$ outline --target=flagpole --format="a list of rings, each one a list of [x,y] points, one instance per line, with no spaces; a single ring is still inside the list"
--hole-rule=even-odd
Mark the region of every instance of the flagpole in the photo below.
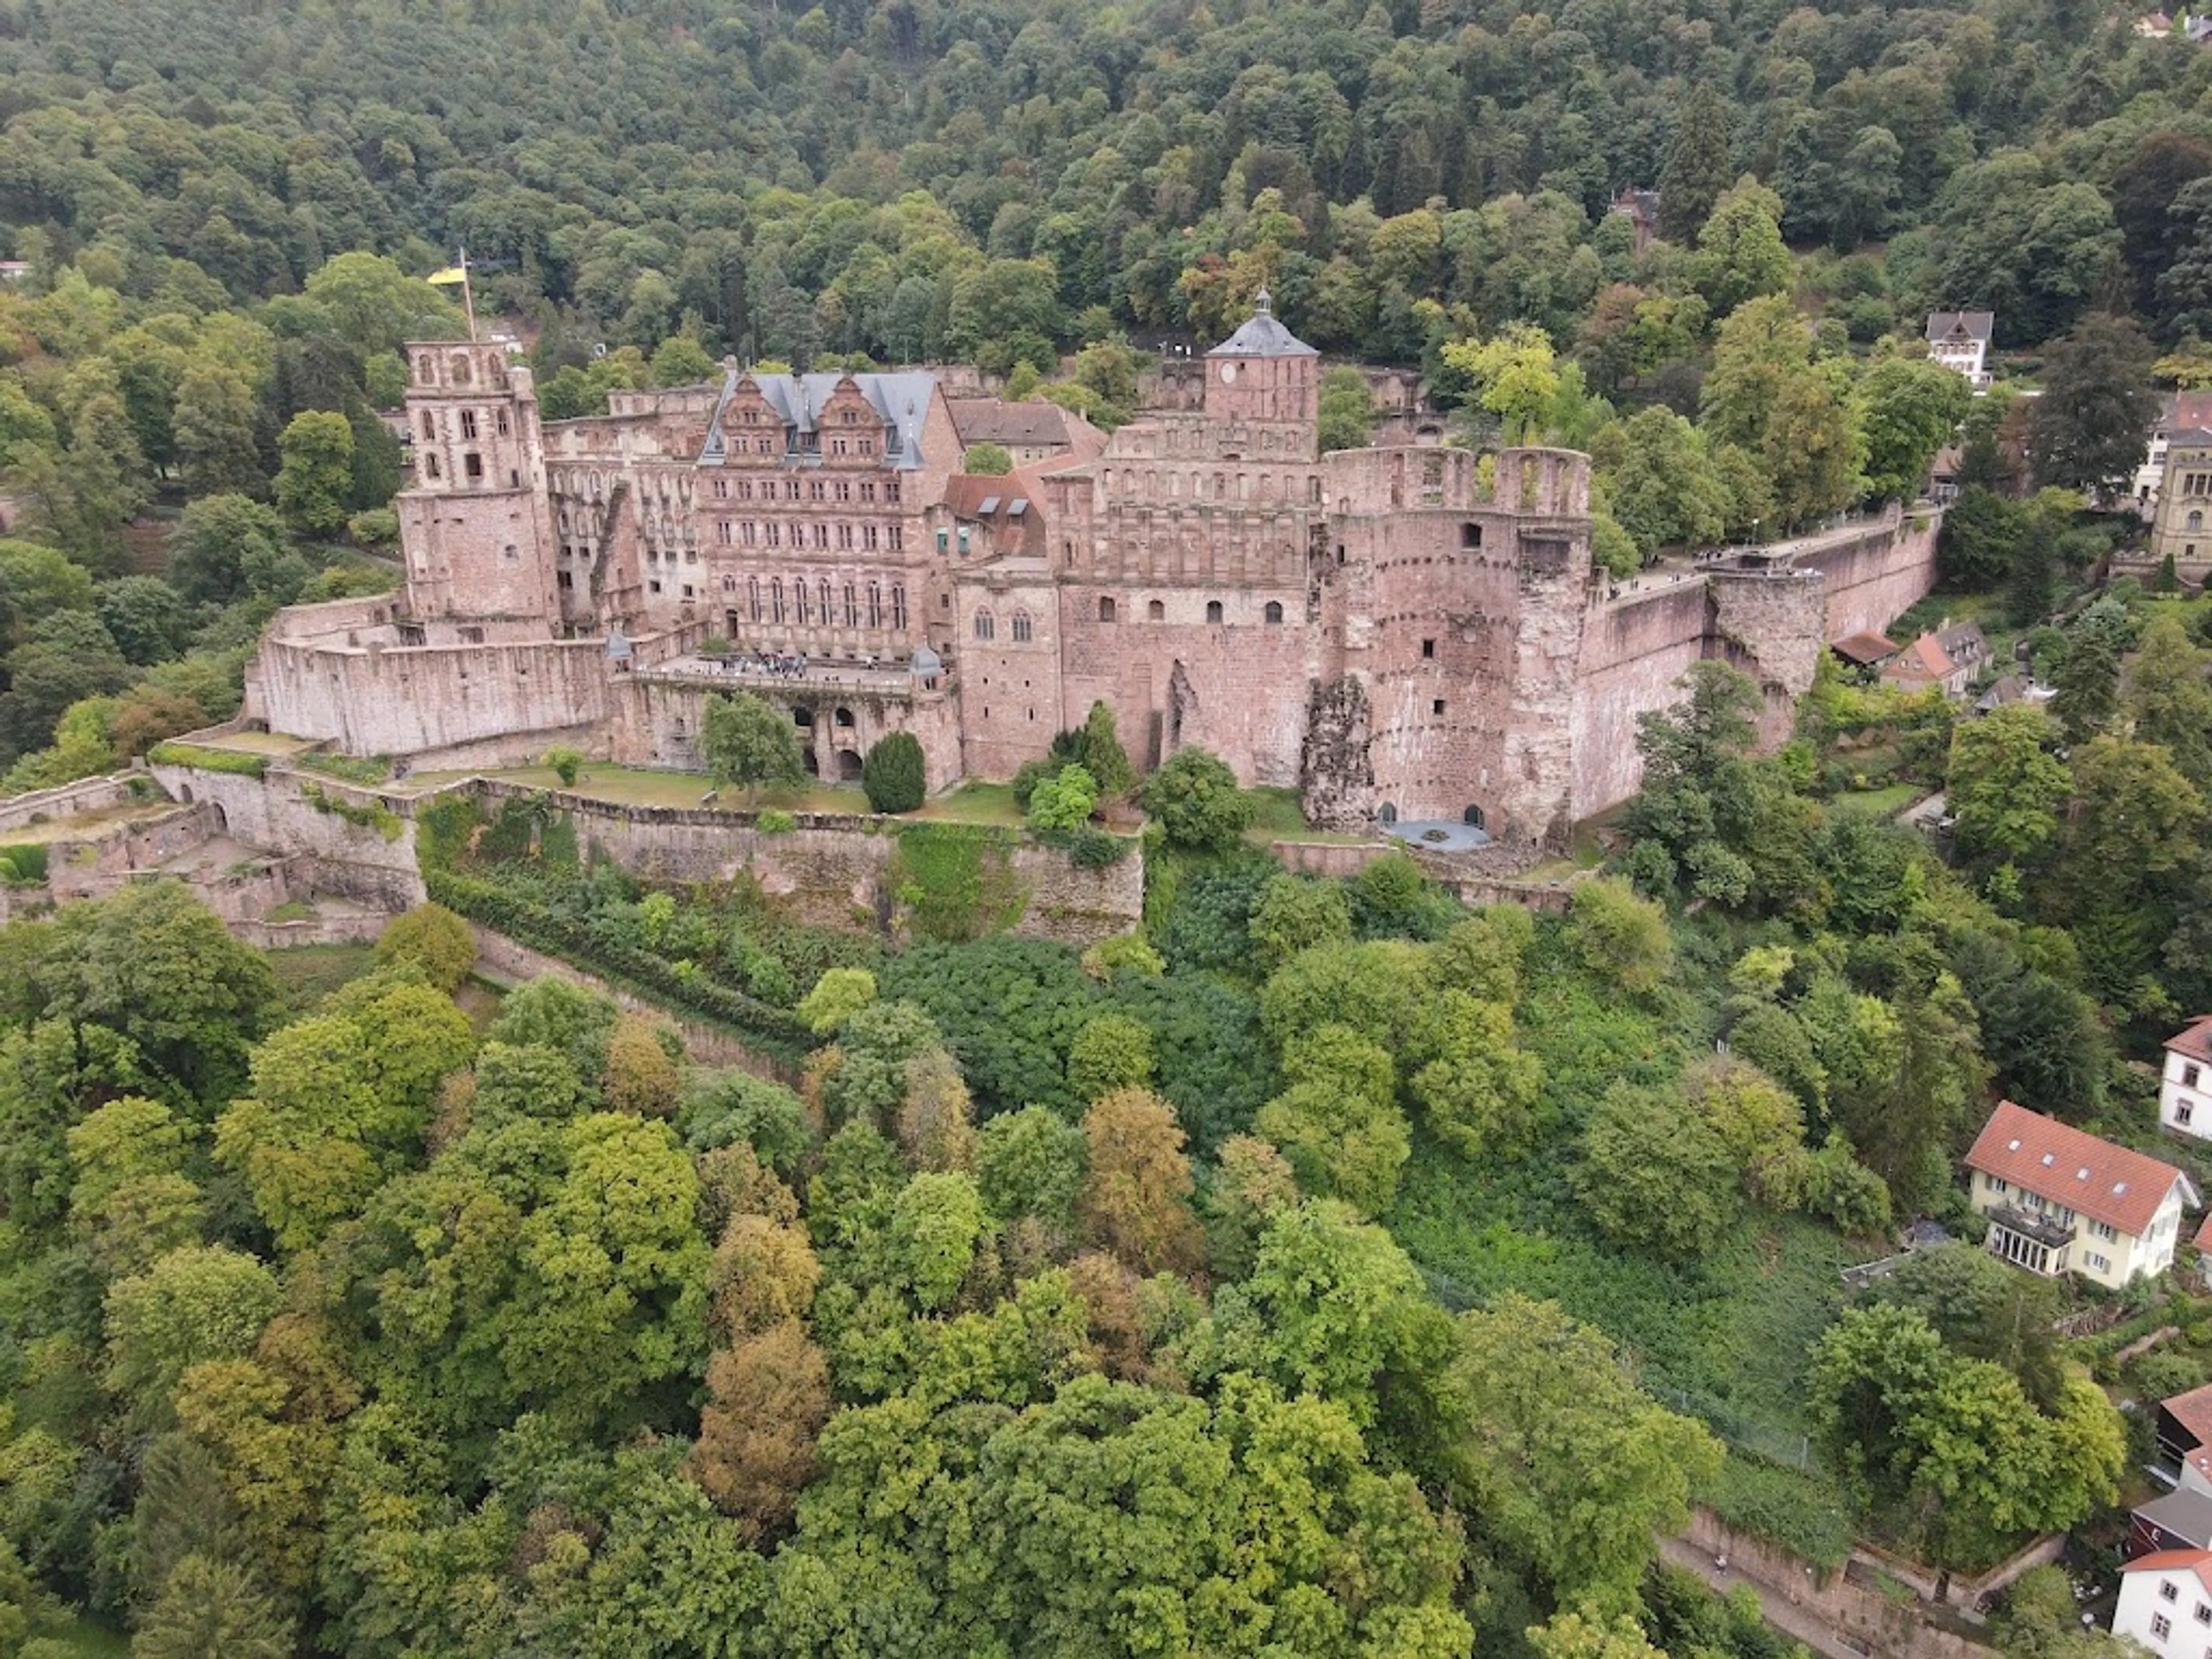
[[[472,343],[477,341],[477,325],[473,309],[472,291],[469,273],[469,264],[465,245],[459,248],[459,266],[470,339]]]

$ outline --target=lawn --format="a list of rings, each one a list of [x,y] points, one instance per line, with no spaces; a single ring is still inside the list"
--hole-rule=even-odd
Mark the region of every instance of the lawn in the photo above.
[[[374,945],[361,944],[297,946],[272,951],[268,954],[288,1006],[302,1013],[344,985],[370,972],[375,966]]]
[[[933,798],[908,817],[923,819],[1017,826],[1024,822],[1024,813],[1016,804],[1011,785],[969,781],[946,794]]]
[[[187,735],[178,740],[204,748],[281,757],[295,756],[312,747],[316,740],[274,732],[246,730],[205,736]]]
[[[1897,815],[1930,792],[1917,785],[1905,781],[1871,789],[1843,792],[1832,798],[1831,805],[1838,810],[1850,811],[1863,817],[1887,818]]]
[[[72,814],[0,832],[0,845],[46,844],[62,840],[91,839],[118,826],[155,817],[177,810],[177,805],[163,797],[94,811]]]
[[[587,763],[570,793],[594,799],[627,805],[696,808],[713,789],[710,780],[700,773],[623,767],[604,763]],[[906,817],[1012,826],[1023,823],[1008,785],[970,781],[930,800]],[[832,814],[868,814],[872,808],[860,787],[811,783],[800,788],[763,788],[757,805],[763,810]],[[551,769],[538,766],[481,773],[419,774],[405,781],[407,787],[430,791],[477,775],[550,791],[563,787]],[[723,791],[716,805],[731,810],[750,810],[745,791]]]
[[[1261,848],[1278,841],[1329,844],[1364,844],[1375,839],[1371,835],[1326,831],[1310,828],[1303,812],[1298,792],[1286,787],[1261,786],[1249,791],[1256,804],[1255,816],[1245,839]]]

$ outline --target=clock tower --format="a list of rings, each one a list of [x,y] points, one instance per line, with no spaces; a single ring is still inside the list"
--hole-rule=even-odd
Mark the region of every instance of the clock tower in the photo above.
[[[1273,315],[1271,296],[1264,288],[1255,295],[1254,313],[1233,335],[1207,353],[1205,411],[1210,421],[1316,427],[1318,416],[1317,351],[1297,337]]]

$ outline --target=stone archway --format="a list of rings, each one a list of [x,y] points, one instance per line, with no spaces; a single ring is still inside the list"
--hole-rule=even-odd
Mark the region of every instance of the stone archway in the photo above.
[[[848,748],[836,750],[836,763],[839,781],[848,783],[860,781],[863,770],[863,757],[855,750]]]

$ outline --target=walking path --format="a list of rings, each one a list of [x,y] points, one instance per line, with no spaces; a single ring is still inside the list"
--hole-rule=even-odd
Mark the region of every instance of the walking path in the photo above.
[[[1671,1564],[1694,1572],[1717,1594],[1724,1595],[1741,1584],[1749,1586],[1758,1597],[1763,1616],[1768,1623],[1827,1659],[1869,1659],[1871,1650],[1826,1623],[1808,1610],[1740,1572],[1716,1568],[1714,1558],[1681,1538],[1662,1538],[1662,1554]]]

